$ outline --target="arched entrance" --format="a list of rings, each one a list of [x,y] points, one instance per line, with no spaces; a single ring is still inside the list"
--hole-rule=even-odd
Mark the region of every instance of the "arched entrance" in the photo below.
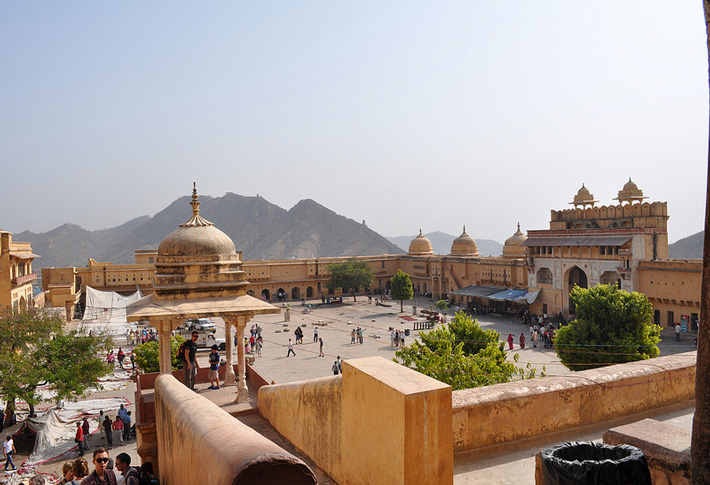
[[[422,285],[422,294],[425,295],[428,293],[427,285],[428,284],[424,283]]]
[[[306,290],[306,297],[308,298],[312,298],[314,294],[313,289],[311,286],[308,286]]]
[[[282,300],[286,298],[286,293],[284,289],[283,288],[279,288],[277,291],[277,296],[278,300]]]
[[[19,310],[22,314],[23,313],[27,311],[27,304],[26,300],[24,296],[21,296],[19,302]]]
[[[583,288],[588,288],[588,281],[586,273],[576,265],[569,270],[567,278],[568,285],[567,286],[568,303],[569,305],[568,310],[570,314],[575,314],[575,306],[571,298],[571,293],[572,289],[576,286]]]
[[[291,299],[295,300],[300,299],[300,289],[297,287],[293,287],[291,291]]]
[[[262,299],[267,301],[271,299],[270,293],[268,289],[264,289],[263,291],[262,289],[261,295]]]

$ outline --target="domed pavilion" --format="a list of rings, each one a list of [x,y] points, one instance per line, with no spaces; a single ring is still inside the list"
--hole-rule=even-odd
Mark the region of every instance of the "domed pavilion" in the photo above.
[[[479,256],[477,245],[474,239],[466,233],[466,229],[464,225],[462,234],[453,241],[450,252],[450,255],[455,256]]]
[[[420,228],[418,236],[410,242],[408,253],[411,255],[433,255],[434,253],[432,244],[430,240],[425,236],[424,236]]]
[[[520,223],[518,223],[516,232],[505,241],[503,248],[503,257],[508,258],[517,258],[524,257],[526,252],[526,247],[521,244],[527,240],[527,236],[520,230]]]
[[[643,192],[629,177],[629,180],[618,193],[618,196],[612,200],[618,200],[620,204],[627,202],[632,205],[635,202],[641,202],[649,197],[644,196]]]
[[[159,332],[160,373],[171,373],[171,353],[170,340],[172,332],[187,318],[220,316],[225,320],[227,370],[224,385],[235,385],[235,376],[232,365],[233,353],[231,326],[236,328],[237,342],[243,342],[246,323],[256,315],[279,313],[281,309],[247,294],[249,284],[241,267],[242,262],[232,240],[212,223],[201,217],[196,186],[193,185],[192,202],[192,217],[161,241],[155,263],[156,273],[153,294],[140,299],[127,307],[128,321],[148,320]],[[243,345],[237,345],[238,357],[237,403],[248,402],[249,398],[246,380],[246,363]]]
[[[580,205],[583,209],[588,205],[592,207],[594,206],[594,204],[599,202],[598,200],[594,200],[594,196],[590,192],[583,184],[575,196],[573,201],[569,203],[576,208]]]

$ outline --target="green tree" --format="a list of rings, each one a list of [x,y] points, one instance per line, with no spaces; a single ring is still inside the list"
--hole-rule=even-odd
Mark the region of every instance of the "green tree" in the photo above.
[[[499,341],[499,334],[493,330],[482,330],[477,321],[460,311],[447,326],[427,332],[421,332],[419,337],[421,341],[416,340],[409,346],[397,351],[395,361],[452,386],[453,390],[477,387],[506,382],[516,379],[536,377],[537,371],[528,363],[523,370],[507,360],[507,356],[503,348],[504,343]],[[518,354],[514,358],[517,363]]]
[[[411,283],[410,275],[404,272],[400,269],[398,269],[396,274],[391,279],[391,299],[400,301],[400,312],[403,312],[403,301],[411,299],[414,295],[412,281]]]
[[[355,293],[362,288],[369,288],[374,278],[374,272],[367,262],[358,260],[352,257],[349,261],[341,263],[332,263],[327,267],[331,274],[331,280],[325,285],[331,293],[337,288],[341,288],[346,292],[350,292],[353,297],[354,301],[356,301]]]
[[[134,348],[133,353],[136,360],[136,363],[141,370],[146,373],[157,372],[160,370],[159,359],[159,341],[150,341],[139,345]],[[178,357],[178,352],[180,347],[186,339],[180,335],[172,336],[170,341],[171,345],[171,365],[173,370],[178,369],[182,362]]]
[[[557,331],[554,341],[555,350],[563,364],[572,370],[581,370],[613,364],[653,358],[659,355],[657,344],[660,340],[661,327],[652,323],[653,309],[645,295],[636,292],[630,293],[613,285],[598,285],[591,288],[583,288],[576,286],[570,293],[576,309],[576,319]]]
[[[55,314],[40,310],[34,310],[26,313],[6,312],[0,316],[0,394],[7,403],[6,410],[6,422],[11,421],[15,410],[15,401],[22,398],[30,407],[30,414],[34,416],[34,407],[42,400],[38,387],[49,384],[56,390],[57,399],[75,399],[85,393],[89,387],[100,387],[97,383],[98,378],[108,374],[111,370],[102,357],[103,351],[111,341],[101,336],[90,337],[72,332],[66,333],[63,329],[63,321]]]
[[[442,299],[443,300],[438,300],[435,304],[435,306],[438,310],[443,311],[444,311],[448,308],[448,304],[447,301]]]

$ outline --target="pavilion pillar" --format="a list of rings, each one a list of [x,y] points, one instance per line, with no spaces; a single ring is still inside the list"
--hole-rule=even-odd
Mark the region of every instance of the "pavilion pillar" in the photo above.
[[[234,340],[232,336],[232,322],[237,320],[233,320],[233,317],[224,317],[225,327],[226,351],[226,360],[227,362],[224,381],[222,385],[226,387],[236,385],[236,376],[233,367],[233,358]]]
[[[245,327],[248,319],[246,316],[238,316],[236,328],[238,362],[238,371],[237,394],[236,403],[245,403],[250,401],[248,389],[246,381],[246,362],[245,349],[243,344]]]
[[[169,320],[161,320],[158,325],[159,341],[159,356],[160,374],[172,374],[172,356],[171,341],[172,331]]]

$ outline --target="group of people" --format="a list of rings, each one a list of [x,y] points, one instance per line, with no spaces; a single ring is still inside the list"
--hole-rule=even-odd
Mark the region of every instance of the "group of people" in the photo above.
[[[351,333],[351,344],[355,344],[357,339],[357,343],[362,344],[363,344],[364,338],[364,331],[365,330],[360,327],[356,327],[358,328],[352,330]]]
[[[405,332],[403,331],[398,331],[393,329],[391,332],[391,347],[404,347],[405,343]]]
[[[97,418],[97,429],[102,430],[104,434],[108,446],[123,444],[130,439],[132,422],[131,411],[128,411],[122,403],[114,421],[101,410]],[[89,439],[91,432],[88,417],[84,417],[82,420],[76,423],[75,443],[77,443],[80,458],[86,450],[90,450],[90,444]]]
[[[127,356],[129,357],[131,364],[131,368],[135,370],[134,354],[129,350],[127,355],[122,348],[120,346],[115,354],[113,349],[110,349],[107,353],[106,357],[107,363],[113,366],[117,360],[120,369],[124,369],[124,362]]]
[[[93,453],[94,472],[90,472],[88,462],[82,458],[67,462],[62,466],[62,480],[58,481],[59,485],[118,485],[117,469],[123,479],[122,483],[126,485],[139,485],[144,482],[153,485],[160,485],[154,473],[152,462],[145,462],[138,468],[131,466],[131,456],[125,453],[121,453],[116,456],[115,461],[110,458],[108,452],[105,448],[99,447]]]
[[[151,328],[152,329],[130,330],[126,330],[125,336],[126,338],[126,345],[128,346],[142,344],[151,341],[157,340],[157,332]]]

